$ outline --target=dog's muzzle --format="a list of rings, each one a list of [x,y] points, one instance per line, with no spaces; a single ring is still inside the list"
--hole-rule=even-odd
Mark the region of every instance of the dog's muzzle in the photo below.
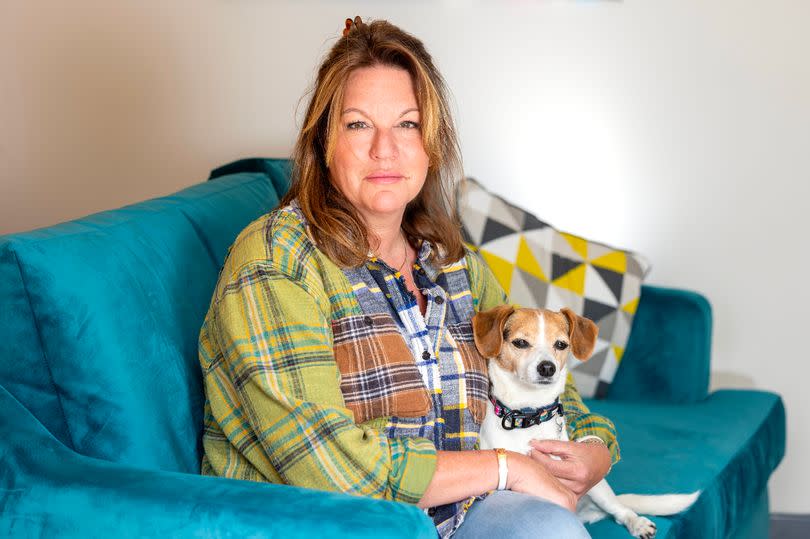
[[[556,370],[556,366],[552,361],[544,360],[538,364],[537,369],[538,374],[543,378],[551,378],[555,374]]]

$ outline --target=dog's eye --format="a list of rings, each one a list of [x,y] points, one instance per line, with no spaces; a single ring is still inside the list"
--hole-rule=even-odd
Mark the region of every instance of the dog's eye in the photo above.
[[[567,343],[563,341],[557,340],[554,345],[554,347],[558,350],[564,350],[568,347],[568,343]]]
[[[516,347],[520,349],[524,349],[529,347],[530,345],[526,340],[518,338],[512,341],[512,344]]]

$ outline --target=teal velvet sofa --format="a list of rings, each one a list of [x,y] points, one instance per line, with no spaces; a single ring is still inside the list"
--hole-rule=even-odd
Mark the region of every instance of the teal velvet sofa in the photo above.
[[[203,398],[197,355],[198,334],[226,250],[243,226],[275,206],[288,185],[289,167],[285,160],[245,160],[214,171],[212,178],[175,194],[39,230],[0,237],[0,537],[434,537],[434,529],[423,513],[413,506],[285,486],[199,476]],[[767,537],[768,512],[767,480],[785,453],[785,412],[779,396],[761,391],[708,391],[712,315],[707,300],[693,292],[645,286],[624,358],[606,399],[588,402],[593,409],[615,420],[624,457],[608,476],[616,492],[646,493],[703,491],[696,503],[681,515],[654,518],[662,538]],[[589,527],[594,538],[628,537],[625,529],[606,519]]]

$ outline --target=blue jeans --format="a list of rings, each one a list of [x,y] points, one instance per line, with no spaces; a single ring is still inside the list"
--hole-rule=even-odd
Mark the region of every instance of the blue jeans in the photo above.
[[[557,505],[534,496],[508,491],[496,491],[481,501],[476,501],[469,510],[463,522],[453,536],[454,539],[523,539],[590,539],[590,536],[575,514]]]

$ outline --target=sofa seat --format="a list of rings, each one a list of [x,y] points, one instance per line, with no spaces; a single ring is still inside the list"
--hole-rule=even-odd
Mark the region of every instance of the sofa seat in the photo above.
[[[591,409],[611,418],[615,423],[621,443],[622,459],[609,474],[608,480],[617,494],[626,493],[649,494],[703,492],[697,502],[688,510],[674,517],[652,517],[659,529],[658,538],[685,537],[699,537],[703,539],[739,537],[738,522],[748,515],[737,514],[736,508],[752,508],[759,502],[771,473],[784,455],[785,439],[785,411],[780,397],[771,393],[743,390],[721,390],[710,394],[705,400],[688,404],[669,404],[594,400],[586,401]],[[601,539],[627,538],[627,531],[609,518],[588,526],[592,535]]]

